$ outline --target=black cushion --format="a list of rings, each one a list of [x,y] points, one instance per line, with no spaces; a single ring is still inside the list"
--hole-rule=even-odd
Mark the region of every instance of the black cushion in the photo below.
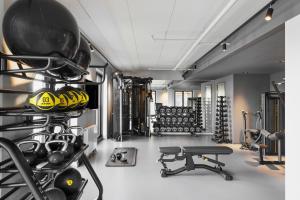
[[[187,146],[183,147],[183,153],[188,153],[197,155],[220,154],[229,154],[233,153],[233,150],[231,148],[224,146]]]
[[[174,146],[172,147],[159,147],[160,152],[166,154],[177,154],[181,152],[181,148],[176,146],[176,147]]]

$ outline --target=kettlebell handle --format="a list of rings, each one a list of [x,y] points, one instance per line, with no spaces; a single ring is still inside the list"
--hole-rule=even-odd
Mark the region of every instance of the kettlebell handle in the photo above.
[[[62,143],[63,145],[62,149],[59,151],[66,151],[68,144],[66,141],[62,140],[52,140],[50,141],[45,143],[45,147],[47,151],[48,152],[52,152],[51,147],[50,149],[50,144],[57,143]]]
[[[54,127],[54,128],[58,126],[59,127],[61,128],[59,132],[58,133],[58,134],[62,134],[65,130],[63,125],[61,124],[51,123],[53,124],[49,124],[46,128],[46,131],[50,133],[51,133],[50,128],[53,127]]]
[[[32,135],[33,136],[45,136],[45,141],[47,141],[51,139],[51,134],[50,133],[46,131],[41,131],[43,132],[39,132]]]
[[[65,140],[62,138],[65,136],[71,136],[72,137],[71,142],[72,143],[74,144],[76,140],[76,135],[71,133],[67,133],[65,134],[61,134],[56,136],[57,139]]]
[[[66,132],[68,133],[72,133],[72,130],[79,130],[79,135],[81,135],[84,129],[82,127],[78,126],[71,126],[67,128]]]
[[[41,143],[39,141],[35,140],[25,140],[27,141],[22,141],[17,144],[17,145],[19,148],[23,145],[28,144],[37,144],[36,149],[35,147],[34,152],[37,152],[39,149],[41,145]]]

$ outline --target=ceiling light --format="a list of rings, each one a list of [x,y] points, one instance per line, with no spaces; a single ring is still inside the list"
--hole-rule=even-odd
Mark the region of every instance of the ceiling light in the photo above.
[[[89,43],[90,51],[92,52],[96,51],[95,50],[91,43]]]
[[[223,52],[227,51],[227,45],[228,44],[224,43],[222,45],[222,50]]]
[[[228,45],[230,45],[230,43],[222,42],[224,43],[221,43],[223,53],[224,52],[228,51],[227,50]]]
[[[265,20],[268,21],[272,20],[273,11],[274,11],[271,4],[270,4],[269,8],[267,10],[266,17],[265,15]]]

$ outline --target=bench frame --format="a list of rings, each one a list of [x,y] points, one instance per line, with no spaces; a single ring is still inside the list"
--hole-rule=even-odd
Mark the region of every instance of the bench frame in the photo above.
[[[175,175],[182,172],[187,171],[189,171],[197,169],[205,169],[216,173],[224,177],[225,180],[230,181],[228,180],[233,180],[233,176],[229,173],[225,171],[221,168],[225,166],[225,163],[223,163],[218,160],[218,155],[220,154],[213,154],[215,155],[215,159],[209,158],[205,156],[204,155],[204,154],[191,153],[187,153],[183,152],[181,154],[176,152],[172,153],[170,152],[168,153],[162,153],[158,161],[162,164],[163,168],[160,172],[161,172],[161,177],[166,177],[171,175]],[[169,162],[182,161],[180,160],[185,160],[185,166],[178,168],[179,169],[172,170],[167,167],[167,163]],[[212,166],[204,164],[195,164],[194,159],[193,161],[193,156],[198,156],[199,158],[212,163],[216,166]],[[172,158],[165,158],[165,156],[171,156],[169,155],[174,155],[174,157]]]

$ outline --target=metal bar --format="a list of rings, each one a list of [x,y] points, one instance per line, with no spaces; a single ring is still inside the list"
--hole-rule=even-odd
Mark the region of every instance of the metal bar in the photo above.
[[[7,159],[0,162],[0,167],[1,167],[6,164],[12,161],[10,158]]]
[[[20,187],[18,187],[11,189],[11,190],[1,197],[0,200],[5,200],[10,196],[16,192],[16,191],[20,189]]]
[[[7,184],[0,184],[0,188],[8,188],[23,187],[27,187],[27,184],[25,183],[11,183]]]
[[[49,124],[50,120],[50,116],[48,115],[46,116],[46,120],[43,124],[39,125],[34,125],[20,126],[16,127],[9,125],[0,126],[0,131],[15,131],[26,130],[35,129],[44,128]]]
[[[19,173],[12,173],[6,176],[0,180],[0,186],[5,182],[16,175],[17,174]]]
[[[32,73],[44,71],[48,70],[51,66],[52,62],[51,63],[51,58],[47,58],[48,62],[46,66],[41,68],[32,68],[20,69],[16,69],[6,70],[0,71],[0,74],[4,74],[21,73]],[[22,58],[19,59],[27,59],[24,57],[28,57],[29,59],[38,60],[31,57],[30,59],[30,56],[25,56]],[[45,58],[40,57],[41,59],[39,60],[45,60]],[[3,58],[7,57],[5,58],[12,57],[12,56],[11,56],[6,56]],[[13,56],[13,57],[17,57],[15,56]]]
[[[16,94],[32,94],[32,92],[18,90],[4,89],[0,89],[0,93]]]
[[[43,200],[44,198],[41,192],[41,190],[36,184],[38,181],[32,171],[29,165],[26,161],[24,157],[22,152],[20,150],[13,142],[8,139],[4,138],[0,138],[0,146],[4,148],[8,153],[10,157],[11,157],[24,180],[27,184],[33,195],[36,200]]]
[[[95,183],[97,187],[99,192],[97,200],[102,200],[103,198],[103,188],[102,184],[94,170],[91,165],[88,159],[84,153],[83,153],[80,159],[82,161],[89,172]]]

